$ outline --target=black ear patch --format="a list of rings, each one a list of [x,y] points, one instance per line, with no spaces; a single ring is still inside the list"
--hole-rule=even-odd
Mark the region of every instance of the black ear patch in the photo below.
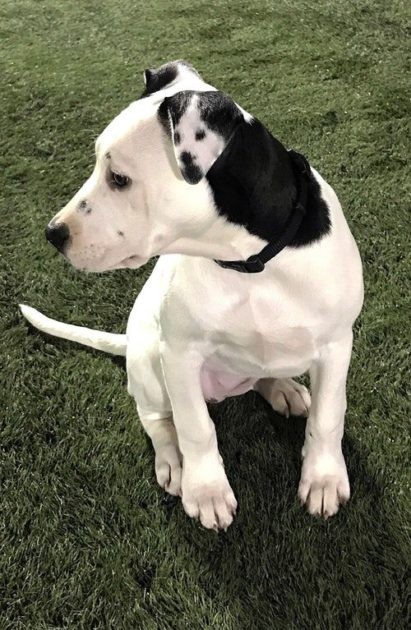
[[[155,69],[146,69],[143,74],[144,77],[145,89],[140,98],[143,98],[148,96],[163,89],[173,82],[178,76],[180,71],[184,68],[188,69],[193,74],[200,78],[201,78],[199,74],[193,66],[184,60],[176,60],[178,61],[169,62]]]
[[[150,95],[164,88],[175,80],[178,74],[178,66],[176,62],[172,62],[162,66],[157,69],[147,69],[144,71],[145,89],[141,97],[142,98]]]
[[[203,173],[200,167],[196,163],[196,158],[191,153],[187,151],[183,151],[180,155],[180,159],[183,166],[185,179],[191,184],[196,184],[203,178]]]
[[[195,92],[191,91],[181,91],[170,97],[166,97],[161,104],[158,111],[158,116],[160,121],[168,135],[171,135],[170,122],[172,126],[175,134],[176,128],[187,109]],[[177,136],[180,137],[179,131]]]
[[[243,226],[251,233],[268,242],[277,240],[282,234],[293,213],[298,193],[298,174],[295,170],[289,153],[285,148],[265,127],[261,122],[254,118],[251,124],[244,122],[238,126],[235,134],[223,153],[206,174],[206,178],[212,190],[217,211],[230,222]],[[305,214],[297,233],[289,245],[295,247],[307,245],[320,239],[330,231],[331,225],[328,206],[321,196],[320,186],[314,176],[311,176],[308,186],[306,208]]]

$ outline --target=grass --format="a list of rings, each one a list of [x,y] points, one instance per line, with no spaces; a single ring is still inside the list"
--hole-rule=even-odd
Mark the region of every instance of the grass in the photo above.
[[[0,6],[2,150],[1,154],[0,277],[1,369],[0,628],[5,630],[65,628],[166,629],[350,629],[407,627],[406,572],[411,555],[405,527],[409,516],[409,301],[409,163],[406,144],[409,137],[409,9],[406,2],[373,0],[246,2],[160,1],[86,2],[82,0],[4,0]],[[133,402],[126,393],[124,365],[105,356],[31,331],[18,313],[17,303],[26,302],[59,319],[109,330],[124,331],[128,312],[150,269],[85,276],[66,265],[44,241],[43,226],[83,183],[92,166],[93,141],[107,122],[142,91],[142,69],[176,58],[188,58],[211,83],[218,85],[263,121],[286,145],[302,151],[336,189],[364,259],[366,303],[358,323],[350,377],[345,449],[353,491],[350,504],[328,523],[310,518],[296,500],[304,422],[277,417],[254,393],[211,407],[229,477],[240,504],[239,516],[225,535],[206,531],[187,518],[179,503],[166,498],[155,483],[152,451],[138,422]]]

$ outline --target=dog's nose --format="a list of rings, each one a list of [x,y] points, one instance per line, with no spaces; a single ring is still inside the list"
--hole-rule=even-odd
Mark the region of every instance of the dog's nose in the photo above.
[[[70,234],[68,226],[64,223],[59,223],[55,224],[51,223],[52,224],[48,224],[45,230],[46,239],[57,248],[58,251],[62,252],[69,238]]]

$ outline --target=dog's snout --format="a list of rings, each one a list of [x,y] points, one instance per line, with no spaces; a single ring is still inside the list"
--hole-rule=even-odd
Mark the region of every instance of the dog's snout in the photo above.
[[[56,224],[52,222],[48,224],[45,230],[45,234],[48,241],[56,247],[58,251],[63,252],[65,245],[66,245],[70,235],[69,227],[64,223],[65,222]]]

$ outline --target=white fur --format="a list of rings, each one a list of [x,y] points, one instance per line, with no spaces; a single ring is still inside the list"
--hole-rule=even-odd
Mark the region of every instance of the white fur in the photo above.
[[[183,89],[214,90],[185,66],[172,86],[130,105],[102,133],[96,144],[96,166],[92,176],[54,220],[66,222],[73,237],[66,255],[76,267],[91,271],[140,266],[154,255],[163,254],[133,306],[127,328],[128,391],[135,398],[140,419],[151,438],[156,452],[156,472],[159,483],[173,494],[180,494],[188,515],[199,518],[206,528],[229,527],[237,505],[219,454],[215,430],[204,399],[204,390],[218,399],[255,387],[276,409],[286,414],[309,414],[299,495],[312,514],[332,515],[349,496],[349,485],[341,445],[345,408],[345,386],[351,351],[353,323],[361,308],[363,296],[361,261],[334,190],[314,171],[331,214],[332,232],[310,246],[284,249],[261,273],[248,275],[219,267],[212,259],[245,259],[261,250],[265,242],[217,214],[206,179],[191,187],[181,176],[171,145],[155,114],[163,98]],[[121,336],[103,338],[47,319],[24,307],[24,316],[44,331],[104,349],[124,349]],[[129,190],[112,191],[106,183],[107,152],[111,152],[111,168],[133,179]],[[306,389],[291,379],[309,370],[312,383],[312,404]],[[77,209],[84,198],[93,211],[88,215]]]
[[[40,330],[54,336],[68,340],[78,342],[98,350],[117,355],[126,355],[127,342],[125,335],[119,334],[108,333],[87,328],[63,323],[45,316],[35,309],[27,305],[20,304],[20,309],[25,318],[34,326]]]

